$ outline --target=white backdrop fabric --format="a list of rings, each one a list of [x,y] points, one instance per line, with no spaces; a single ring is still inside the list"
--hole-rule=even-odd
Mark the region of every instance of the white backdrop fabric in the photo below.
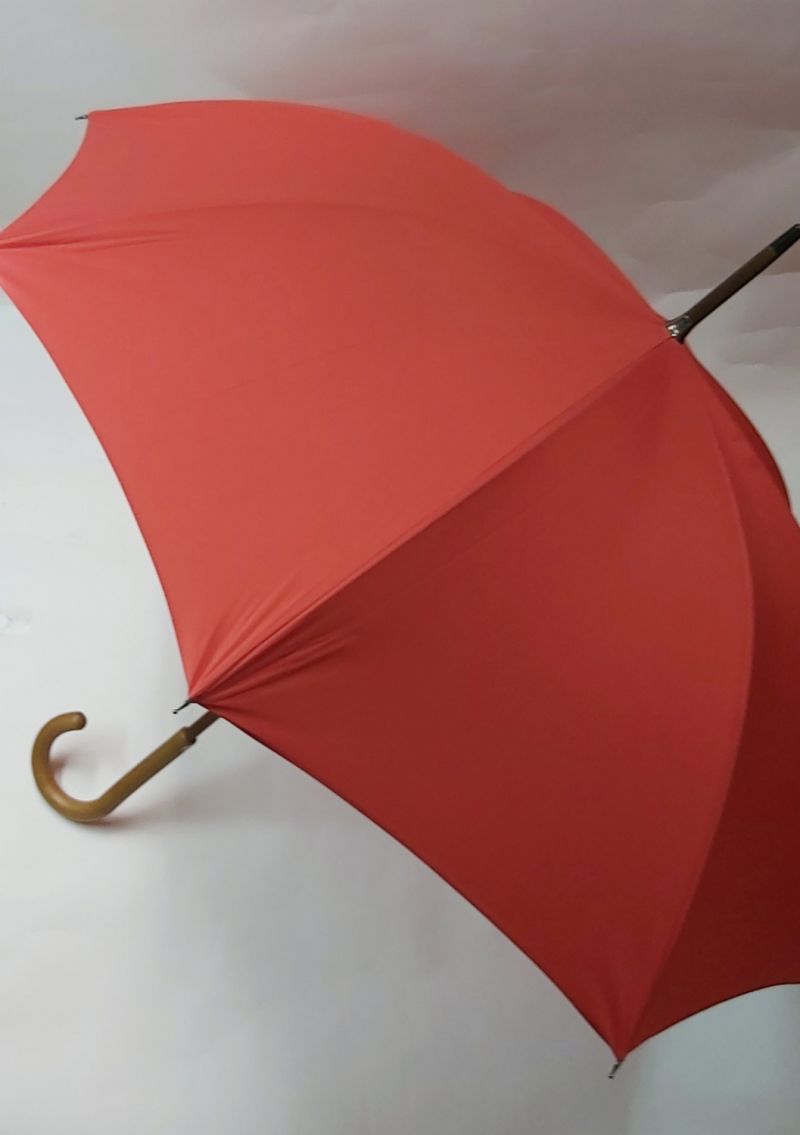
[[[44,350],[10,304],[0,303],[0,692],[4,737],[0,787],[0,1135],[532,1135],[796,1135],[800,1127],[800,989],[778,988],[747,996],[687,1021],[634,1052],[612,1084],[606,1048],[537,968],[426,867],[324,788],[222,723],[101,829],[72,827],[47,809],[35,792],[28,765],[31,740],[46,717],[72,708],[86,710],[90,728],[64,744],[66,788],[94,795],[171,731],[185,687],[165,602],[131,514],[98,443]],[[78,146],[84,126],[73,117],[94,108],[182,99],[244,97],[294,99],[375,114],[437,138],[508,182],[565,211],[611,254],[658,309],[673,315],[795,220],[800,180],[800,11],[795,0],[605,0],[438,0],[114,0],[0,0],[0,226],[11,220],[57,176]],[[796,250],[692,335],[691,346],[750,414],[777,456],[795,500],[800,499],[800,251]]]

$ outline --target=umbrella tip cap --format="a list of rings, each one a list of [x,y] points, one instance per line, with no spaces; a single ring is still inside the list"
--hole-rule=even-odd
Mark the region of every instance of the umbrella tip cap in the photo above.
[[[772,247],[777,255],[779,255],[786,251],[800,239],[800,222],[793,225],[772,242]]]

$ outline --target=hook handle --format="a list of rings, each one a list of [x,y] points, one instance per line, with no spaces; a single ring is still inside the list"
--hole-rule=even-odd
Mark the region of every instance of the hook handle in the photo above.
[[[37,735],[32,752],[32,766],[34,778],[41,795],[62,816],[79,823],[93,823],[107,816],[134,792],[179,756],[194,743],[198,735],[211,725],[218,717],[209,711],[192,724],[178,731],[125,774],[100,796],[92,800],[79,800],[69,795],[56,782],[50,762],[50,750],[57,737],[66,732],[83,729],[87,718],[80,712],[60,714],[48,721]]]

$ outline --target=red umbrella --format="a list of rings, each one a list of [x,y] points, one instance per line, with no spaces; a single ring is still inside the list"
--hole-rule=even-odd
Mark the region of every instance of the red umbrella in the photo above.
[[[69,714],[48,724],[37,742],[36,776],[47,797],[72,818],[95,819],[221,715],[322,781],[419,855],[534,959],[621,1057],[649,1036],[701,1009],[754,988],[800,980],[800,537],[776,466],[751,425],[681,342],[690,324],[721,298],[666,327],[598,248],[553,209],[508,190],[439,146],[376,121],[328,110],[263,102],[179,104],[93,113],[79,155],[53,187],[0,236],[0,282],[43,341],[92,423],[120,479],[162,579],[180,645],[191,701],[210,711],[97,804],[78,805],[55,787],[46,762],[51,739],[85,719]],[[750,276],[798,237],[796,227],[743,271]]]

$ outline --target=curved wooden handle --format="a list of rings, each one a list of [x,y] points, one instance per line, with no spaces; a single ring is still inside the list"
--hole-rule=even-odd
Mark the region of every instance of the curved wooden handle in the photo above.
[[[37,735],[32,752],[32,766],[34,778],[41,795],[61,815],[75,822],[90,823],[98,821],[108,815],[135,791],[179,756],[194,743],[198,735],[217,719],[215,714],[208,712],[191,725],[178,731],[124,775],[100,796],[92,800],[79,800],[66,793],[56,782],[50,762],[50,750],[57,737],[66,732],[83,729],[86,724],[86,717],[80,711],[58,715],[47,722]]]

